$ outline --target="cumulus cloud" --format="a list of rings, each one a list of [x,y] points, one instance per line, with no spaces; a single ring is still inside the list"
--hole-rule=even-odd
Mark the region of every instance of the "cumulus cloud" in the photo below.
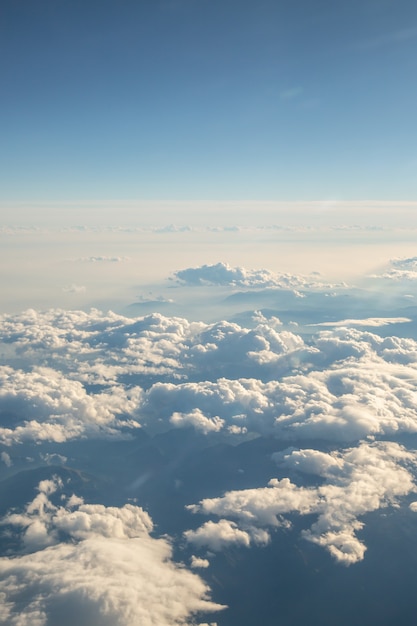
[[[226,263],[221,262],[211,265],[204,265],[197,267],[179,270],[174,273],[175,279],[181,283],[191,286],[200,285],[209,285],[226,286],[244,288],[276,288],[285,289],[320,288],[331,286],[319,282],[316,275],[308,277],[283,273],[277,274],[265,269],[248,269],[241,267],[233,267]]]
[[[31,310],[16,316],[4,316],[0,323],[0,332],[3,343],[11,353],[9,362],[33,363],[36,350],[36,360],[50,365],[80,379],[99,384],[113,382],[119,377],[138,374],[153,377],[156,373],[160,376],[169,375],[179,376],[183,366],[181,356],[187,349],[187,342],[205,326],[179,318],[168,318],[158,314],[135,318],[129,318],[110,312],[106,314],[93,310],[89,312],[55,310],[42,313]]]
[[[193,569],[198,568],[196,569],[200,568],[205,569],[209,567],[210,563],[208,559],[206,559],[193,555],[191,557],[191,562],[190,564]]]
[[[282,400],[283,410],[276,420],[274,428],[293,438],[307,437],[322,438],[337,441],[348,441],[357,440],[370,435],[395,435],[400,432],[417,432],[416,410],[417,406],[416,381],[416,370],[410,367],[386,362],[376,358],[372,359],[363,358],[355,361],[340,364],[324,371],[314,371],[305,376],[289,377],[280,387],[281,395],[287,394]]]
[[[209,432],[218,432],[224,427],[224,421],[217,416],[210,418],[205,416],[199,409],[196,409],[189,413],[182,413],[174,412],[170,418],[170,423],[177,427],[183,427],[192,426],[206,434]]]
[[[151,536],[153,526],[149,515],[138,506],[128,505],[120,508],[84,504],[81,499],[73,497],[64,505],[56,505],[50,500],[60,481],[47,480],[39,485],[38,494],[22,513],[10,513],[2,520],[2,524],[19,532],[23,542],[23,551],[18,555],[0,558],[0,591],[3,601],[0,611],[0,623],[12,626],[64,626],[76,623],[85,626],[134,626],[138,624],[168,626],[195,623],[193,618],[199,611],[212,612],[224,608],[210,600],[208,587],[200,578],[172,560],[172,550],[168,539],[156,539]]]
[[[9,352],[8,362],[26,365],[36,360],[62,370],[69,376],[74,375],[79,380],[102,384],[136,376],[163,379],[177,379],[216,377],[260,376],[276,374],[277,370],[287,371],[298,361],[304,358],[304,352],[309,350],[299,336],[280,329],[280,324],[276,317],[266,318],[260,314],[255,315],[256,326],[252,330],[226,321],[210,324],[155,314],[132,319],[112,313],[104,314],[94,310],[89,313],[57,311],[38,313],[31,310],[16,316],[4,316],[0,321],[0,333],[4,346]]]
[[[207,546],[214,550],[220,550],[225,544],[238,543],[248,546],[257,540],[252,528],[267,529],[291,524],[287,515],[296,513],[300,515],[313,514],[317,517],[316,521],[302,533],[304,538],[326,548],[337,561],[348,566],[363,559],[366,547],[356,534],[364,526],[360,518],[365,514],[397,503],[398,498],[416,491],[411,470],[417,461],[416,454],[393,442],[376,442],[371,444],[363,443],[356,447],[345,450],[326,453],[312,449],[290,450],[275,454],[274,459],[282,469],[315,475],[325,480],[316,487],[299,487],[288,478],[270,480],[268,487],[227,492],[223,497],[204,499],[198,504],[187,507],[191,512],[222,517],[218,523],[208,521],[196,530],[185,532],[186,539],[197,546]]]
[[[417,369],[410,364],[392,363],[378,357],[368,346],[359,346],[365,350],[354,359],[348,357],[323,370],[316,370],[265,382],[258,379],[243,379],[233,380],[222,378],[212,382],[208,381],[189,383],[156,383],[144,394],[141,409],[142,421],[150,428],[166,430],[167,425],[184,425],[186,419],[196,428],[208,432],[211,419],[216,426],[210,430],[226,430],[233,426],[244,427],[247,432],[293,440],[299,440],[312,438],[343,442],[358,440],[371,435],[395,435],[402,432],[417,433]],[[347,350],[355,352],[355,344],[332,343],[327,336],[323,341],[327,350],[342,356]],[[395,345],[385,342],[386,357],[401,359],[401,351],[397,352]],[[195,416],[187,418],[174,415],[178,413]]]
[[[327,551],[339,563],[349,565],[363,560],[367,548],[361,531],[369,514],[413,498],[416,454],[400,445],[417,433],[417,342],[410,338],[378,336],[379,326],[409,321],[404,317],[382,317],[379,309],[340,308],[341,299],[326,297],[328,287],[318,275],[295,276],[220,264],[184,269],[174,274],[178,294],[191,291],[177,286],[216,285],[223,289],[201,290],[215,294],[235,289],[245,291],[245,304],[260,306],[259,293],[270,294],[271,313],[250,310],[228,321],[203,322],[156,314],[133,317],[97,311],[30,311],[0,317],[0,436],[2,473],[14,476],[7,486],[18,484],[18,472],[29,466],[49,473],[51,464],[90,472],[89,495],[103,476],[115,478],[111,488],[126,489],[132,503],[144,499],[161,517],[174,496],[176,509],[166,527],[177,536],[157,539],[150,515],[134,504],[117,507],[85,502],[78,495],[61,496],[59,479],[41,481],[36,497],[23,509],[10,511],[2,521],[5,550],[0,562],[1,623],[13,626],[90,626],[183,625],[196,623],[199,613],[222,608],[210,600],[208,586],[183,564],[174,562],[172,547],[186,548],[186,564],[203,575],[218,551],[266,547],[282,529],[290,530],[295,518],[302,537]],[[78,439],[127,437],[138,426],[147,432],[133,441],[114,448],[107,443],[54,445]],[[393,280],[417,272],[417,260],[409,259],[391,266]],[[81,257],[77,262],[109,264],[123,261],[122,257]],[[138,299],[137,306],[164,301],[151,293]],[[294,307],[300,325],[288,323]],[[309,317],[308,305],[314,301],[316,315]],[[161,508],[158,488],[167,499]],[[309,289],[309,298],[295,298]]]
[[[259,381],[251,379],[234,380],[220,379],[214,382],[207,381],[199,383],[184,383],[175,385],[171,383],[156,383],[146,392],[141,409],[142,418],[147,428],[159,430],[166,430],[167,421],[175,427],[176,423],[171,421],[171,416],[181,411],[181,414],[194,414],[193,427],[206,430],[210,422],[217,427],[237,425],[251,430],[266,433],[273,431],[274,417],[272,412],[268,410],[268,399],[264,393],[265,385]]]
[[[338,560],[348,563],[362,559],[365,548],[356,535],[361,526],[360,515],[393,502],[396,497],[412,490],[410,474],[400,465],[409,457],[395,444],[361,444],[347,452],[295,449],[305,442],[326,440],[334,445],[351,445],[366,438],[386,438],[417,431],[417,343],[411,339],[379,336],[356,328],[337,328],[319,332],[307,340],[281,329],[279,320],[258,315],[251,330],[226,321],[209,324],[155,315],[131,319],[115,314],[52,311],[41,314],[31,310],[19,316],[4,316],[0,324],[4,350],[10,350],[11,362],[16,365],[44,359],[49,367],[22,368],[6,366],[0,368],[0,408],[3,418],[0,436],[6,446],[26,441],[64,441],[76,437],[125,436],[127,429],[142,426],[152,434],[189,426],[209,437],[272,436],[296,448],[282,457],[276,456],[282,470],[307,473],[326,482],[317,488],[298,486],[288,478],[273,481],[263,489],[229,492],[225,497],[201,502],[197,510],[221,518],[186,533],[187,540],[197,547],[207,545],[215,550],[229,544],[244,546],[268,543],[270,528],[288,524],[288,514],[317,514],[317,521],[303,536],[327,548]],[[369,499],[355,500],[352,495],[359,492],[369,490]],[[383,481],[394,475],[398,489]],[[43,532],[38,523],[37,538],[41,541]],[[98,389],[88,390],[90,383],[98,383]],[[361,477],[366,475],[368,486],[366,490]],[[366,449],[368,465],[362,460]]]
[[[403,432],[417,432],[417,342],[410,338],[384,337],[354,328],[338,328],[319,332],[306,340],[299,335],[283,330],[277,318],[256,314],[253,329],[224,321],[209,324],[155,314],[133,319],[112,313],[103,314],[93,310],[89,313],[56,311],[41,313],[29,311],[17,316],[4,316],[0,321],[0,337],[10,366],[1,367],[0,410],[9,417],[0,434],[4,442],[46,439],[57,441],[96,433],[117,435],[127,427],[143,425],[153,433],[187,425],[207,434],[220,433],[226,435],[252,433],[296,440],[311,438],[347,442],[368,436],[393,435]],[[34,367],[33,363],[43,363],[45,367]]]
[[[216,523],[209,521],[195,531],[187,530],[184,534],[187,540],[197,546],[207,546],[216,551],[220,551],[227,545],[235,545],[248,547],[250,544],[250,536],[246,531],[239,529],[236,523],[222,518],[220,521]]]
[[[30,373],[4,366],[0,370],[0,412],[3,425],[0,429],[0,442],[6,445],[28,441],[53,441],[57,443],[89,434],[96,436],[120,436],[120,431],[127,427],[137,427],[137,423],[122,416],[131,412],[137,404],[139,391],[134,389],[129,392],[120,388],[113,387],[112,392],[89,395],[82,384],[78,381],[68,379],[58,372],[49,368],[38,368]]]

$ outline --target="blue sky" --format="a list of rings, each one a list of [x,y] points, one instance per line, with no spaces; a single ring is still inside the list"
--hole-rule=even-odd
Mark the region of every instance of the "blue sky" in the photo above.
[[[4,208],[16,202],[72,202],[120,200],[412,200],[416,199],[417,153],[415,114],[417,107],[417,5],[412,0],[355,0],[344,3],[333,0],[123,0],[70,0],[3,0],[0,11],[0,60],[2,80],[1,113],[3,125],[0,153],[1,202]]]

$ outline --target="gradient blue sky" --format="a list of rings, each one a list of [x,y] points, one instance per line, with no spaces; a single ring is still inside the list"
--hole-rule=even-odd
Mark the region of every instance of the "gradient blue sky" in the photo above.
[[[1,119],[0,175],[2,207],[12,206],[14,202],[130,200],[356,200],[416,200],[417,160],[417,5],[415,0],[250,0],[2,0],[0,11]]]

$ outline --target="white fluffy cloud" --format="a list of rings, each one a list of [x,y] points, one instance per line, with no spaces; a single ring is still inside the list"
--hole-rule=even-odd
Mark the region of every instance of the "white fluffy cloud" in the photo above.
[[[131,381],[135,376],[179,379],[230,376],[269,375],[278,368],[282,371],[288,371],[297,360],[304,358],[304,350],[308,351],[301,337],[286,331],[280,331],[280,322],[274,317],[268,320],[258,313],[256,328],[250,329],[224,321],[212,324],[192,322],[182,318],[171,318],[158,314],[133,319],[112,313],[104,314],[94,310],[89,313],[57,311],[39,313],[31,310],[17,316],[4,316],[0,321],[0,335],[10,363],[26,366],[34,361],[49,365],[83,381],[101,384],[108,384],[128,377]]]
[[[157,313],[139,318],[93,311],[32,311],[0,317],[0,470],[8,477],[5,489],[33,481],[17,473],[34,467],[42,475],[50,470],[39,465],[68,465],[87,479],[86,493],[101,493],[101,479],[112,478],[110,489],[131,496],[131,502],[146,501],[161,527],[165,510],[176,500],[166,527],[177,535],[157,537],[150,515],[132,503],[118,507],[87,503],[75,495],[60,498],[60,480],[42,480],[36,497],[23,510],[13,509],[2,521],[4,548],[0,562],[0,622],[6,626],[168,626],[197,624],[200,614],[222,609],[210,599],[208,586],[191,569],[205,573],[216,551],[264,546],[295,521],[303,538],[328,552],[339,563],[350,565],[363,560],[367,547],[362,529],[370,514],[415,498],[416,453],[402,446],[417,429],[417,342],[410,338],[378,336],[378,327],[408,321],[409,311],[373,305],[362,292],[340,291],[339,286],[324,284],[319,275],[297,276],[219,264],[178,270],[165,295],[175,294],[175,301],[152,295],[138,296],[135,310],[150,310],[152,302],[170,304],[164,311],[186,311],[180,297],[202,299],[192,310],[196,316],[207,306],[204,319],[215,319],[209,298],[236,321],[201,322]],[[394,261],[382,279],[395,293],[411,294],[410,283],[417,275],[417,258]],[[129,257],[93,256],[87,250],[71,260],[88,271],[125,265]],[[57,445],[68,440],[128,437],[136,427],[147,431],[135,441],[114,446],[104,443]],[[68,275],[57,284],[78,297],[84,289]],[[242,310],[263,306],[282,318],[267,313]],[[182,549],[186,565],[173,559]],[[151,440],[152,434],[178,431]],[[203,436],[183,432],[191,428]],[[193,503],[181,511],[181,502]],[[417,512],[416,501],[408,507]]]
[[[210,563],[208,559],[206,559],[192,555],[190,564],[193,569],[199,569],[197,568],[205,569],[209,567]]]
[[[190,286],[195,285],[208,285],[227,286],[243,288],[267,288],[272,287],[282,289],[288,289],[292,290],[321,288],[331,286],[322,283],[317,280],[317,276],[312,277],[308,277],[283,273],[276,274],[266,269],[255,270],[242,267],[233,267],[226,263],[221,262],[211,265],[207,265],[179,270],[174,273],[174,277],[180,282]]]
[[[218,432],[224,427],[224,421],[217,416],[210,418],[206,417],[199,409],[196,409],[189,413],[182,413],[174,412],[170,419],[170,423],[176,427],[194,426],[198,430],[206,434],[210,432]]]
[[[217,550],[230,543],[241,546],[266,545],[271,528],[289,523],[288,515],[315,514],[318,520],[304,532],[305,538],[324,546],[339,561],[350,564],[363,558],[365,547],[357,536],[363,514],[395,502],[396,498],[413,490],[412,473],[405,466],[415,458],[395,443],[363,443],[363,439],[393,438],[402,433],[417,433],[417,343],[412,339],[381,336],[355,328],[337,328],[319,332],[307,340],[282,329],[278,319],[255,315],[253,329],[225,321],[209,324],[155,315],[132,319],[113,314],[53,311],[41,314],[31,310],[19,316],[3,316],[0,326],[3,350],[13,365],[0,367],[0,409],[3,419],[0,435],[2,444],[10,445],[26,441],[64,441],[76,437],[123,436],[129,428],[144,426],[151,434],[189,426],[209,437],[272,436],[298,448],[304,442],[326,440],[335,446],[359,444],[345,451],[328,453],[320,450],[293,449],[275,459],[291,478],[273,479],[267,487],[233,492],[193,505],[190,509],[219,517],[185,533],[188,541],[199,548],[205,545]],[[51,541],[54,532],[76,533],[75,526],[68,530],[69,518],[63,514],[61,522],[55,515],[53,532],[42,526],[39,514],[35,526],[28,525],[25,541]],[[126,528],[127,520],[115,520],[113,514],[81,505],[71,518],[79,529],[88,523],[88,533],[103,513],[114,526]],[[325,483],[317,487],[298,486],[293,479],[294,471],[318,476]],[[2,462],[12,458],[7,452]]]
[[[0,442],[7,445],[25,441],[51,441],[60,442],[86,435],[120,436],[120,431],[126,427],[136,427],[137,423],[121,416],[131,413],[137,405],[139,390],[135,389],[128,391],[114,387],[110,393],[88,394],[80,382],[66,378],[61,373],[49,368],[39,368],[29,373],[4,366],[0,370],[0,411],[3,416],[3,424],[7,418],[7,426],[0,427]]]
[[[300,515],[315,514],[318,518],[303,534],[304,538],[326,548],[336,560],[348,566],[363,559],[366,547],[355,534],[364,526],[360,518],[366,513],[396,504],[398,498],[417,490],[410,471],[417,461],[417,455],[392,442],[370,444],[364,443],[341,452],[326,453],[311,449],[293,450],[277,453],[274,457],[280,468],[317,475],[326,481],[316,487],[299,487],[288,479],[272,479],[267,487],[228,492],[223,497],[204,499],[198,504],[189,506],[189,511],[221,517],[219,522],[207,522],[196,530],[185,532],[186,539],[197,546],[206,546],[213,550],[219,550],[227,543],[240,543],[247,546],[257,541],[254,527],[266,533],[267,528],[290,524],[286,515],[296,513]]]
[[[167,539],[156,539],[151,536],[152,520],[140,507],[129,505],[119,508],[85,504],[74,496],[68,500],[65,506],[52,504],[51,496],[60,483],[48,480],[39,484],[39,493],[22,514],[12,513],[2,520],[4,526],[20,529],[24,545],[24,551],[18,555],[0,558],[0,594],[3,600],[0,612],[0,623],[10,626],[68,626],[75,623],[84,626],[155,626],[169,626],[195,623],[192,616],[201,611],[212,612],[223,608],[209,600],[208,588],[200,578],[172,560],[171,547]]]
[[[313,438],[337,441],[352,441],[361,439],[369,435],[395,435],[401,432],[417,432],[417,369],[413,366],[388,362],[374,354],[356,359],[343,359],[330,368],[284,377],[280,380],[264,382],[258,379],[244,379],[232,380],[222,378],[213,382],[207,381],[192,383],[156,383],[144,394],[141,415],[144,422],[149,428],[166,429],[166,424],[184,426],[186,422],[203,431],[224,429],[224,433],[233,426],[239,426],[249,432],[296,440]],[[346,347],[337,344],[330,346],[332,350],[344,352]]]
[[[220,521],[216,523],[209,521],[195,531],[187,530],[184,534],[188,541],[197,546],[209,546],[212,550],[219,551],[223,549],[225,545],[232,545],[248,547],[250,544],[250,537],[249,533],[243,530],[239,529],[236,523],[222,518]]]
[[[380,336],[353,328],[339,328],[319,332],[307,340],[282,329],[279,320],[256,314],[253,329],[225,321],[209,324],[155,314],[133,319],[114,314],[53,311],[42,313],[30,311],[18,316],[4,316],[0,321],[2,346],[10,366],[1,368],[0,410],[11,415],[0,434],[4,443],[34,439],[59,441],[89,434],[116,435],[127,426],[144,425],[154,432],[187,425],[206,433],[242,434],[247,433],[268,434],[289,439],[320,438],[337,441],[354,441],[364,437],[417,431],[417,343],[412,339]]]

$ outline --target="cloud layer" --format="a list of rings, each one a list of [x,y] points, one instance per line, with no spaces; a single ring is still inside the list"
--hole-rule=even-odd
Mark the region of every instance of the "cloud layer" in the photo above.
[[[316,487],[299,487],[287,478],[270,480],[267,487],[228,492],[223,497],[204,499],[198,504],[189,506],[189,511],[220,517],[218,522],[208,521],[197,529],[184,532],[186,539],[195,546],[219,551],[226,545],[236,544],[247,547],[252,544],[267,544],[270,538],[268,528],[290,525],[289,515],[294,514],[302,515],[313,514],[318,518],[309,528],[303,531],[304,538],[326,548],[335,560],[349,566],[363,559],[366,547],[355,534],[363,527],[362,516],[372,511],[396,504],[397,498],[416,491],[411,470],[417,461],[417,455],[394,443],[363,444],[340,452],[325,453],[313,449],[291,450],[274,454],[274,458],[280,468],[313,475],[324,479],[324,483]]]
[[[189,428],[210,441],[238,443],[258,437],[272,438],[278,450],[292,446],[287,452],[274,455],[280,475],[263,488],[228,492],[215,498],[203,498],[188,510],[218,517],[209,520],[196,529],[182,528],[190,545],[218,550],[227,545],[244,546],[268,544],[271,528],[291,523],[291,515],[314,515],[317,520],[304,530],[303,537],[326,548],[338,561],[350,564],[362,559],[366,548],[358,537],[364,514],[392,504],[414,490],[414,454],[401,446],[395,439],[417,433],[417,342],[410,338],[385,337],[357,328],[336,327],[303,336],[286,330],[277,317],[254,313],[251,328],[227,321],[206,323],[155,314],[132,319],[113,313],[50,310],[42,313],[31,310],[16,316],[3,316],[0,321],[1,350],[7,365],[0,366],[0,436],[3,471],[12,467],[20,444],[51,442],[57,446],[43,455],[60,454],[59,444],[71,439],[125,438],[140,427],[151,435]],[[52,538],[65,531],[78,540],[74,528],[66,531],[54,513],[53,521],[42,531],[37,520],[38,537]],[[88,520],[89,530],[98,512],[81,504],[70,520]],[[299,478],[303,474],[311,476],[306,486]],[[106,509],[103,513],[108,521],[115,514]],[[205,567],[204,561],[193,560],[194,566]],[[126,519],[113,523],[126,528]],[[41,549],[53,549],[53,543]]]
[[[4,444],[32,440],[62,441],[82,436],[125,436],[127,430],[143,425],[153,433],[189,425],[205,433],[241,434],[253,433],[295,440],[314,438],[345,442],[359,440],[369,435],[393,435],[403,432],[417,432],[417,343],[412,339],[383,337],[356,329],[339,328],[319,332],[307,340],[282,328],[278,318],[254,317],[254,328],[247,328],[225,321],[209,324],[155,314],[133,319],[114,314],[53,311],[42,313],[30,311],[15,317],[3,317],[0,326],[3,349],[10,365],[0,367],[0,410],[3,416],[0,437]]]
[[[0,410],[3,417],[2,422],[9,424],[0,428],[0,441],[7,445],[18,442],[31,441],[53,441],[57,443],[70,439],[86,436],[121,436],[124,427],[136,427],[135,423],[131,420],[120,418],[122,414],[131,413],[137,404],[137,394],[113,386],[110,393],[101,393],[90,395],[79,381],[68,379],[59,372],[50,368],[37,368],[29,373],[4,366],[0,368]]]
[[[76,623],[82,626],[134,626],[138,624],[168,626],[195,623],[191,617],[201,611],[210,612],[220,610],[221,606],[212,602],[208,596],[208,588],[199,577],[173,561],[171,547],[167,539],[156,539],[151,536],[153,526],[150,517],[140,507],[129,505],[119,508],[84,504],[82,499],[72,496],[62,505],[52,503],[51,497],[60,485],[58,480],[45,480],[40,483],[37,496],[26,507],[23,513],[11,513],[1,521],[4,526],[18,531],[23,545],[22,552],[12,557],[0,557],[0,594],[4,600],[0,613],[0,623],[10,626],[65,626]]]

